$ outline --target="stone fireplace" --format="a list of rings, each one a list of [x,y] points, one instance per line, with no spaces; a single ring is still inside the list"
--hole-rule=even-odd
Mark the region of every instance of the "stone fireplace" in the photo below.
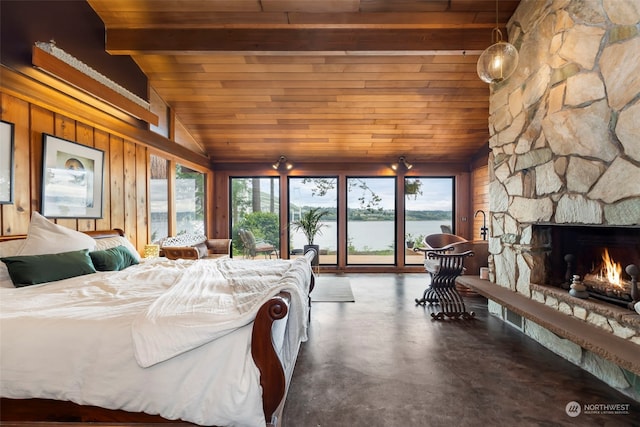
[[[544,245],[532,250],[539,258],[534,260],[534,264],[546,266],[539,277],[531,279],[536,283],[549,285],[568,290],[575,276],[587,289],[589,297],[633,310],[632,302],[640,300],[637,285],[638,275],[633,268],[637,269],[640,264],[640,228],[600,226],[574,226],[543,224],[533,225],[534,240]],[[635,277],[636,283],[633,283],[629,270]]]
[[[498,285],[589,323],[636,344],[640,355],[640,313],[590,298],[584,300],[571,296],[562,286],[567,279],[565,256],[572,251],[581,264],[575,274],[584,275],[598,256],[591,253],[611,236],[611,250],[621,264],[640,264],[640,90],[640,3],[611,0],[522,0],[508,25],[509,39],[519,50],[520,62],[515,74],[505,81],[491,86],[489,129],[491,134],[490,175],[490,280]],[[640,381],[638,374],[618,367],[531,324],[522,331],[639,401]],[[493,312],[508,320],[501,307],[490,307]]]

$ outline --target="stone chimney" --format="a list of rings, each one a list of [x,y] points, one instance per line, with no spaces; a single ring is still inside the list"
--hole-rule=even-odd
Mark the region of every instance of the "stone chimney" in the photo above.
[[[536,224],[586,225],[640,227],[640,2],[613,0],[522,0],[508,25],[509,39],[519,50],[520,62],[513,76],[491,88],[489,125],[491,154],[489,162],[490,180],[490,279],[497,284],[553,306],[531,286],[543,279],[544,259],[541,248],[545,243],[533,232]],[[631,329],[625,336],[640,345],[640,331]],[[579,311],[565,308],[569,316]]]
[[[491,236],[490,249],[493,260],[493,280],[498,284],[527,294],[532,266],[530,260],[521,256],[518,245],[532,245],[531,224],[542,223],[640,226],[640,3],[614,0],[568,1],[550,2],[523,0],[509,23],[510,39],[520,51],[520,63],[515,74],[505,82],[492,88],[489,123],[491,136],[490,183]]]

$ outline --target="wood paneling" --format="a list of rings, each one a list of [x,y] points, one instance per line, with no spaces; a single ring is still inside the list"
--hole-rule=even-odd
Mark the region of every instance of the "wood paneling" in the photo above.
[[[489,227],[489,171],[488,164],[474,169],[473,168],[472,175],[471,192],[472,200],[472,212],[476,212],[480,210],[484,211],[486,216],[486,226]],[[480,213],[474,216],[473,221],[472,240],[482,240],[481,229],[483,225],[483,215]]]
[[[14,124],[14,191],[13,204],[0,206],[2,228],[0,234],[4,235],[17,234],[26,234],[29,224],[30,217],[31,195],[30,139],[29,118],[30,112],[28,103],[7,95],[0,93],[0,100],[2,119]]]
[[[480,53],[492,43],[491,30],[497,25],[503,28],[520,0],[501,0],[497,14],[495,0],[334,0],[330,1],[286,0],[252,1],[87,0],[106,25],[106,50],[115,55],[132,55],[156,91],[199,145],[205,148],[215,167],[230,163],[274,162],[282,154],[297,162],[389,163],[404,154],[412,163],[469,162],[488,139],[489,87],[478,78],[475,66]]]
[[[141,250],[148,240],[147,219],[147,147],[97,129],[90,124],[74,120],[67,115],[51,111],[2,92],[0,91],[1,119],[15,124],[15,187],[14,204],[2,205],[0,212],[1,235],[27,234],[31,212],[40,211],[43,146],[43,134],[47,133],[85,145],[105,151],[104,185],[103,203],[104,217],[99,219],[56,219],[56,223],[69,228],[84,231],[117,227],[124,229],[128,238]]]

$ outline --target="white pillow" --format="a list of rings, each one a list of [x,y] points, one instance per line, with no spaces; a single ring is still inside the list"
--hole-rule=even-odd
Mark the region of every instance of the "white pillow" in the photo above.
[[[96,245],[95,250],[106,250],[114,247],[121,246],[125,246],[132,254],[136,259],[139,263],[141,261],[141,257],[137,250],[133,245],[127,238],[120,236],[111,237],[96,239],[94,241]]]
[[[20,250],[25,243],[25,239],[19,239],[17,240],[12,240],[0,243],[0,258],[5,257],[15,256]],[[6,265],[2,262],[0,262],[0,288],[14,288],[13,282],[12,282]]]
[[[17,255],[24,244],[26,239],[17,239],[15,240],[11,240],[0,243],[0,257],[6,257],[13,256]]]
[[[95,240],[86,234],[56,224],[48,220],[37,212],[33,212],[27,236],[23,246],[17,255],[33,255],[52,254],[87,249],[92,252],[95,248]]]

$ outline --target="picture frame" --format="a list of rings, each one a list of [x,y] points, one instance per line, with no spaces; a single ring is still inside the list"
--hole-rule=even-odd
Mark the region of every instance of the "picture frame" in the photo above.
[[[51,135],[43,133],[43,158],[42,181],[41,214],[49,218],[80,218],[95,219],[103,217],[103,199],[104,151]]]
[[[0,120],[0,204],[13,204],[14,186],[14,124],[12,123]]]

